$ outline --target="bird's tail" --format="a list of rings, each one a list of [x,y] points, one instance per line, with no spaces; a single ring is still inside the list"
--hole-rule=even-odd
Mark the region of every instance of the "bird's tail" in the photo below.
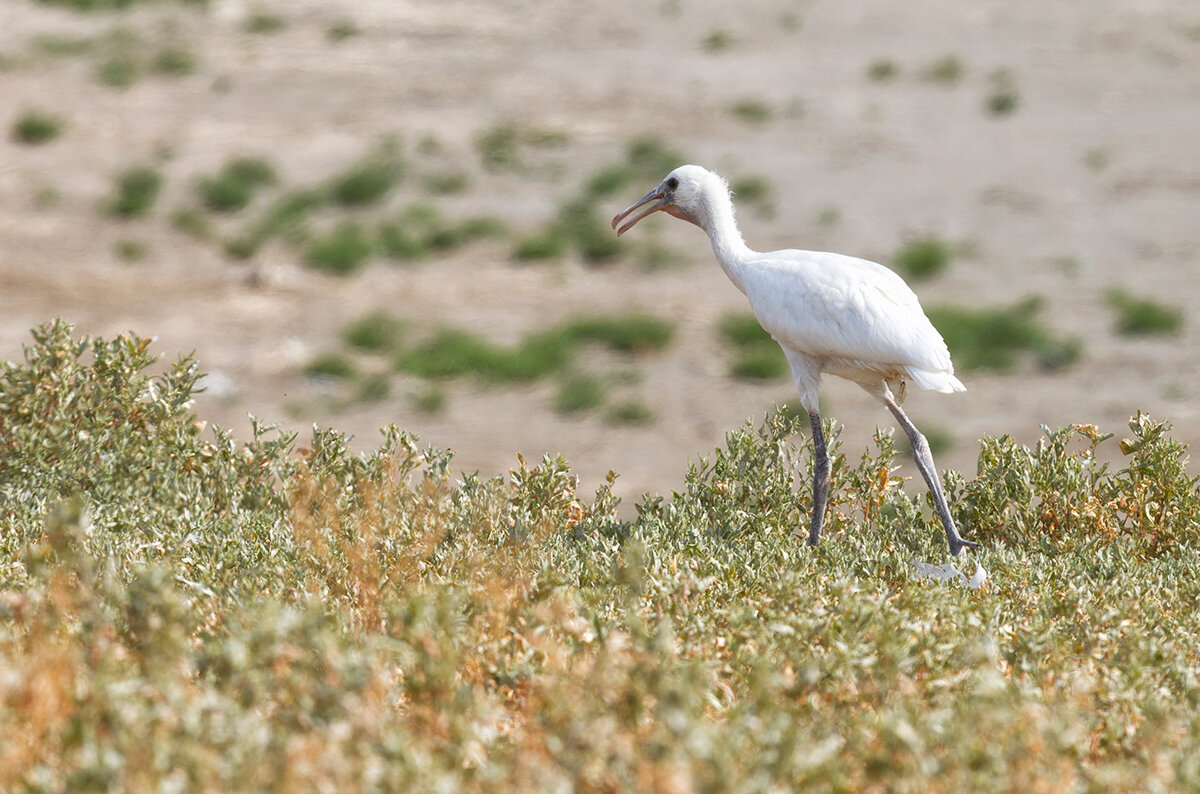
[[[920,389],[948,393],[966,391],[965,387],[959,379],[951,372],[938,372],[913,368],[906,370],[913,383]]]

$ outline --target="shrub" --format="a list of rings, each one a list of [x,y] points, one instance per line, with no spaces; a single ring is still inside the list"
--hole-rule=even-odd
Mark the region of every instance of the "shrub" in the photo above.
[[[35,145],[46,143],[55,139],[60,135],[65,125],[64,119],[60,116],[36,110],[31,110],[24,113],[14,122],[11,132],[12,139],[20,143]]]
[[[560,383],[554,399],[554,406],[556,411],[563,414],[571,414],[593,409],[603,404],[605,397],[605,391],[604,384],[596,378],[588,375],[574,374],[563,379]]]
[[[320,354],[310,360],[304,369],[305,374],[311,377],[327,377],[341,380],[353,377],[358,371],[352,359],[340,353],[329,352]]]
[[[343,338],[352,346],[362,350],[375,352],[395,350],[400,343],[407,326],[405,321],[383,311],[376,311],[363,316],[346,326],[342,332]]]
[[[642,426],[654,423],[657,418],[656,413],[642,402],[635,400],[627,400],[614,405],[606,414],[606,420],[611,424],[625,426]]]
[[[925,75],[927,79],[938,82],[947,83],[957,82],[961,77],[963,70],[960,59],[954,55],[946,55],[931,64],[926,71]]]
[[[191,415],[199,371],[191,358],[156,368],[144,338],[88,339],[57,322],[37,329],[21,363],[0,362],[0,554],[0,629],[9,694],[0,700],[0,728],[7,740],[2,790],[154,790],[187,787],[216,792],[288,786],[301,790],[499,790],[996,790],[1020,781],[1102,781],[1113,790],[1190,790],[1196,781],[1195,650],[1200,644],[1195,550],[1200,543],[1200,488],[1167,424],[1138,413],[1118,446],[1089,424],[1048,431],[1031,447],[1005,437],[981,439],[978,476],[944,475],[951,507],[967,535],[987,543],[988,581],[977,591],[915,577],[914,560],[943,560],[945,544],[924,499],[906,494],[890,433],[850,457],[827,422],[833,466],[826,537],[815,551],[804,544],[811,443],[779,412],[729,431],[723,445],[689,467],[676,494],[644,496],[627,512],[614,493],[614,472],[589,496],[562,458],[517,459],[506,476],[453,471],[451,455],[391,426],[377,449],[359,454],[343,434],[317,428],[299,451],[294,437],[253,422],[245,444]]]
[[[718,324],[718,332],[724,342],[733,349],[729,370],[731,375],[739,379],[758,380],[775,379],[787,374],[789,369],[786,358],[778,344],[761,326],[751,312],[733,312],[723,316]]]
[[[872,80],[880,82],[890,80],[898,75],[899,70],[895,62],[889,59],[878,59],[871,62],[867,70],[868,77]]]
[[[360,225],[351,221],[341,222],[329,235],[313,240],[309,245],[304,256],[305,263],[311,267],[336,275],[346,275],[357,270],[365,264],[372,254],[373,248],[370,240]]]
[[[1058,338],[1034,319],[1041,308],[1041,300],[1030,298],[1011,306],[975,309],[947,306],[930,307],[926,314],[945,340],[957,368],[961,371],[981,369],[1007,370],[1015,364],[1019,354],[1024,351],[1033,352],[1044,369],[1057,369],[1072,363],[1081,352],[1081,344],[1076,340]]]
[[[730,113],[739,121],[752,124],[758,124],[768,121],[772,116],[772,112],[769,106],[760,100],[750,99],[743,99],[734,104],[730,109]]]
[[[953,252],[949,245],[936,237],[928,236],[914,239],[906,243],[894,253],[893,260],[897,269],[908,278],[919,280],[929,278],[939,274],[949,265]]]
[[[127,53],[115,53],[107,56],[98,63],[96,73],[99,80],[104,84],[114,88],[124,89],[129,87],[138,80],[141,75],[141,65],[133,56]]]
[[[248,16],[243,25],[243,31],[252,34],[277,34],[286,28],[286,20],[281,16],[261,9],[255,11]]]
[[[135,166],[125,171],[119,176],[115,195],[109,199],[107,206],[110,212],[119,216],[130,217],[143,215],[148,212],[155,202],[162,183],[162,176],[159,171],[149,166]]]
[[[1184,314],[1181,308],[1165,305],[1149,299],[1136,297],[1121,289],[1109,289],[1106,295],[1108,303],[1116,311],[1115,330],[1122,335],[1171,335],[1180,333],[1184,323]]]
[[[219,212],[232,212],[242,210],[248,205],[259,188],[275,184],[279,180],[272,165],[262,158],[239,157],[230,161],[215,175],[204,177],[197,182],[196,188],[202,202],[208,209]]]
[[[333,201],[343,206],[352,207],[373,204],[382,200],[398,182],[402,175],[402,169],[399,161],[391,151],[387,150],[367,157],[333,180],[330,190]]]
[[[180,77],[192,74],[196,70],[197,58],[193,52],[179,45],[168,45],[159,50],[152,60],[152,67],[157,73],[173,77]]]

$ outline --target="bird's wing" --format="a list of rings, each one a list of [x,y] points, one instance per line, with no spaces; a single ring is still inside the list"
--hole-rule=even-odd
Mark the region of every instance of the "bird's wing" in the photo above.
[[[872,364],[912,367],[933,372],[953,372],[953,367],[944,341],[925,315],[915,294],[897,274],[877,263],[833,253],[786,250],[763,254],[751,261],[745,282],[752,309],[765,330],[784,346],[812,356],[841,358]]]

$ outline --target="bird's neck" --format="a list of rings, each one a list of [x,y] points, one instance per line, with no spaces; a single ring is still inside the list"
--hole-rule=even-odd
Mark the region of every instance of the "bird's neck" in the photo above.
[[[697,222],[708,234],[716,257],[722,269],[739,290],[745,293],[744,279],[745,262],[753,252],[745,243],[736,223],[733,205],[728,193],[723,191],[718,194],[710,195]]]

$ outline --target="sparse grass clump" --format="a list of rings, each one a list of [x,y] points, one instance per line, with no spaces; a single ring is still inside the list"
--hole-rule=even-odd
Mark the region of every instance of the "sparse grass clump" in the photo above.
[[[990,116],[1001,117],[1010,115],[1017,110],[1019,102],[1019,93],[1011,73],[1006,70],[1002,69],[993,73],[990,78],[991,88],[985,100],[985,108]]]
[[[403,320],[383,311],[375,311],[355,320],[343,329],[342,336],[351,346],[361,350],[373,352],[384,352],[398,349],[408,324]]]
[[[125,171],[118,178],[115,195],[108,200],[107,207],[112,214],[124,217],[131,217],[145,215],[155,203],[164,178],[158,170],[150,166],[136,166]]]
[[[124,89],[133,85],[141,76],[142,68],[139,62],[130,54],[123,52],[118,52],[106,56],[97,63],[96,70],[97,78],[104,84],[113,88]]]
[[[1136,297],[1124,290],[1115,288],[1109,290],[1106,295],[1107,301],[1116,313],[1115,330],[1122,335],[1172,335],[1180,333],[1184,324],[1184,313],[1181,308],[1160,303],[1150,299]]]
[[[354,207],[375,204],[382,200],[399,181],[402,175],[402,166],[392,150],[388,149],[382,152],[370,155],[333,180],[330,186],[330,194],[334,202],[345,207]]]
[[[515,459],[508,474],[460,472],[450,455],[390,426],[377,449],[359,455],[342,433],[319,428],[303,440],[254,422],[245,442],[191,414],[200,369],[191,358],[154,368],[149,339],[77,339],[64,323],[39,327],[21,363],[0,363],[0,501],[5,531],[0,534],[0,637],[7,695],[0,699],[0,790],[257,791],[285,786],[303,791],[826,790],[1002,791],[1019,780],[1121,791],[1195,790],[1200,783],[1195,649],[1199,646],[1200,491],[1169,425],[1138,413],[1120,442],[1086,423],[1052,431],[1028,447],[1005,435],[980,440],[977,476],[945,473],[949,501],[966,535],[984,543],[988,581],[977,591],[915,577],[913,562],[947,559],[936,518],[902,481],[894,438],[883,432],[864,450],[844,450],[827,422],[833,464],[826,537],[816,551],[804,544],[811,445],[797,423],[778,412],[729,431],[722,446],[684,470],[677,493],[645,496],[628,512],[614,494],[615,472],[590,495],[562,458]]]
[[[733,36],[726,31],[720,30],[714,30],[709,33],[702,39],[701,44],[704,51],[711,53],[717,53],[722,52],[730,48],[733,43]]]
[[[286,21],[282,16],[263,9],[257,9],[252,12],[243,23],[243,30],[247,33],[258,35],[279,33],[285,29],[287,25]]]
[[[1030,298],[1011,306],[974,309],[948,306],[930,307],[926,313],[946,342],[957,369],[963,371],[987,369],[1004,371],[1012,367],[1022,352],[1032,352],[1042,368],[1053,370],[1067,366],[1075,361],[1083,350],[1078,340],[1059,338],[1035,320],[1042,304],[1038,298]]]
[[[761,326],[751,312],[733,312],[722,317],[718,325],[718,331],[721,338],[733,351],[729,367],[730,374],[735,378],[750,380],[765,380],[778,378],[786,374],[789,370],[786,358],[779,345]]]
[[[254,157],[239,157],[230,161],[215,175],[204,177],[198,181],[196,188],[200,198],[205,207],[216,212],[235,212],[245,208],[251,201],[258,190],[265,186],[274,185],[278,180],[274,167],[265,159]]]
[[[954,251],[950,245],[937,237],[926,236],[907,241],[893,256],[893,261],[898,271],[908,278],[916,280],[926,279],[937,275],[944,271],[951,261]]]
[[[476,136],[475,147],[484,168],[489,171],[498,172],[509,171],[521,173],[530,169],[526,154],[527,149],[547,149],[560,148],[568,142],[568,135],[559,129],[516,125],[512,123],[502,122],[485,129]]]
[[[750,124],[760,124],[770,120],[773,114],[771,109],[764,101],[753,99],[743,99],[734,104],[730,109],[731,115],[738,120]]]
[[[605,399],[605,386],[599,379],[591,375],[573,374],[563,379],[560,383],[554,399],[554,407],[557,412],[564,414],[571,414],[592,410],[602,405]]]
[[[180,45],[168,45],[160,49],[154,57],[151,64],[154,72],[171,77],[182,77],[192,74],[197,69],[197,58],[194,52]]]
[[[60,135],[65,126],[65,120],[59,115],[37,110],[30,110],[25,112],[15,120],[11,129],[11,136],[14,141],[30,145],[38,145],[50,142]]]
[[[305,374],[311,377],[324,377],[342,380],[350,378],[357,374],[357,368],[352,359],[345,355],[335,352],[326,352],[318,355],[311,359],[304,368]]]
[[[880,58],[875,60],[870,63],[867,69],[867,75],[871,80],[879,82],[887,81],[896,77],[899,73],[899,69],[896,63],[889,59]]]
[[[946,55],[931,64],[925,72],[926,78],[934,82],[947,83],[953,83],[959,80],[963,72],[962,62],[956,55]]]
[[[615,352],[635,355],[663,350],[670,344],[674,333],[672,323],[640,312],[620,315],[585,317],[566,321],[543,331],[530,334],[514,347],[499,345],[460,329],[442,328],[424,341],[399,353],[396,359],[397,368],[426,378],[449,378],[471,375],[487,383],[532,381],[566,370],[579,346],[588,343],[599,344]]]
[[[361,268],[368,260],[373,252],[372,242],[362,226],[354,221],[344,221],[328,234],[310,241],[304,255],[304,262],[311,267],[335,275],[347,275]]]
[[[655,411],[639,400],[626,400],[611,407],[605,414],[606,420],[609,424],[623,426],[646,426],[654,423],[658,417]]]
[[[120,239],[114,245],[113,250],[116,257],[122,261],[127,262],[136,262],[144,260],[148,253],[148,249],[145,243],[137,240],[127,239]]]

